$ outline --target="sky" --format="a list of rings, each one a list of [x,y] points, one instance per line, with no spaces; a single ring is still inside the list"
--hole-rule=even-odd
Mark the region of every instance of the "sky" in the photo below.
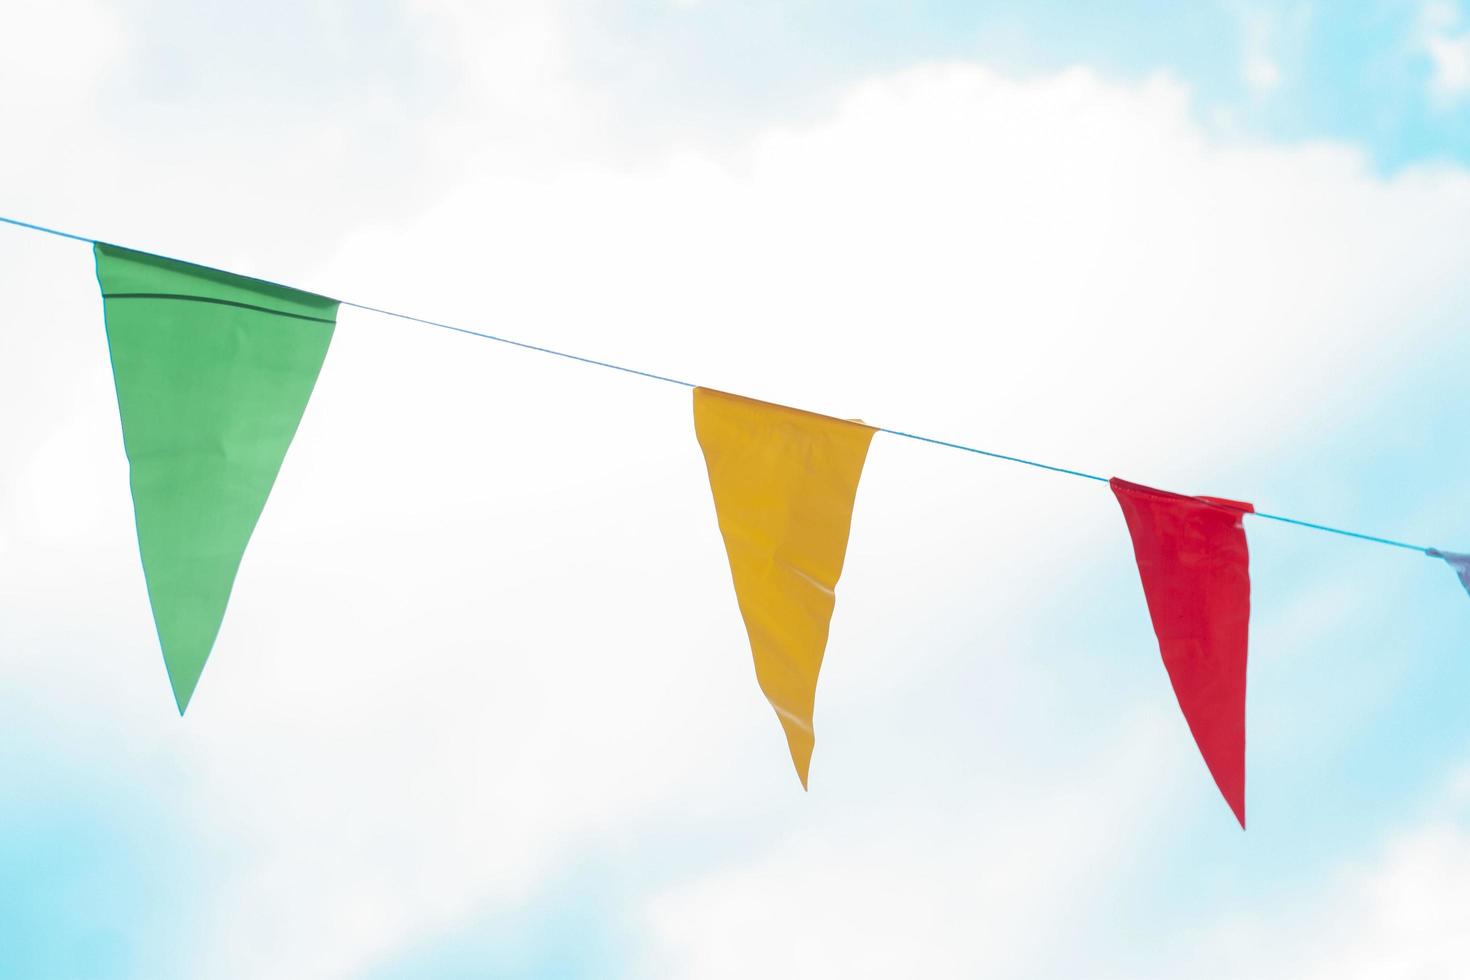
[[[811,791],[803,794],[754,677],[684,389],[345,308],[313,398],[242,566],[221,634],[186,718],[175,712],[146,601],[94,273],[87,245],[0,226],[0,817],[0,975],[40,978],[455,980],[483,977],[1451,978],[1470,957],[1470,600],[1443,563],[1400,550],[1252,518],[1248,823],[1242,833],[1201,764],[1162,670],[1121,513],[1103,486],[879,434],[867,459],[818,695]],[[1470,349],[1470,7],[1444,2],[1119,4],[660,2],[11,2],[0,69],[0,214],[834,415],[1449,550],[1470,551],[1463,370]]]

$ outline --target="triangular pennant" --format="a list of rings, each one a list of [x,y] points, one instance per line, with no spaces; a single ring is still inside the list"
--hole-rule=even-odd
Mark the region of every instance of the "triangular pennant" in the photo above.
[[[1470,592],[1470,554],[1446,552],[1431,548],[1426,551],[1429,556],[1442,559],[1455,571],[1461,583],[1469,594]]]
[[[856,492],[874,427],[696,387],[693,400],[696,435],[705,456],[719,525],[726,547],[739,606],[747,629],[759,684],[779,717],[802,785],[806,786],[814,742],[813,713],[816,686],[835,602],[835,587],[842,571]]]
[[[1188,497],[1114,479],[1109,482],[1125,514],[1149,611],[1175,695],[1210,773],[1240,823],[1245,827],[1245,723],[1250,592],[1247,545],[1241,515],[1254,510],[1250,504],[1207,497]]]
[[[195,265],[99,243],[94,248],[130,476],[142,565],[167,670],[180,714],[186,709],[217,635],[241,559],[305,409],[334,331],[337,301]]]

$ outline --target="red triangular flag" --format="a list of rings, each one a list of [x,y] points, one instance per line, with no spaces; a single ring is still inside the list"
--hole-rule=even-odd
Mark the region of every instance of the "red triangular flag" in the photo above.
[[[1206,497],[1188,497],[1115,479],[1109,481],[1127,521],[1150,615],[1169,677],[1187,722],[1213,778],[1240,823],[1245,827],[1245,717],[1250,591],[1247,544],[1242,523],[1242,514],[1254,511],[1251,504]]]

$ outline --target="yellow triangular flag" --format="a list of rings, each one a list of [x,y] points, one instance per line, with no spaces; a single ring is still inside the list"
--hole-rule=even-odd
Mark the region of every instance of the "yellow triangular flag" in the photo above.
[[[847,545],[855,495],[874,427],[701,388],[694,389],[695,432],[705,456],[718,520],[729,558],[737,598],[751,644],[759,684],[780,718],[801,783],[806,786],[814,739],[812,722],[815,691]]]

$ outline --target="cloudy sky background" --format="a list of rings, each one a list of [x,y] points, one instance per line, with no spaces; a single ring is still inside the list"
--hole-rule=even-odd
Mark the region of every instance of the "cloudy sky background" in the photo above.
[[[868,459],[819,695],[811,793],[803,795],[752,672],[684,390],[349,310],[239,577],[221,636],[186,719],[176,717],[146,604],[95,281],[85,245],[0,228],[0,718],[0,974],[38,978],[893,977],[1455,978],[1470,958],[1470,602],[1445,567],[1420,555],[1254,520],[1248,834],[1240,833],[1199,760],[1161,668],[1120,511],[1105,487],[879,435]],[[1470,551],[1463,372],[1470,350],[1470,10],[1448,3],[1166,5],[958,4],[283,2],[236,5],[10,1],[0,71],[0,213],[773,400],[1420,543]]]

